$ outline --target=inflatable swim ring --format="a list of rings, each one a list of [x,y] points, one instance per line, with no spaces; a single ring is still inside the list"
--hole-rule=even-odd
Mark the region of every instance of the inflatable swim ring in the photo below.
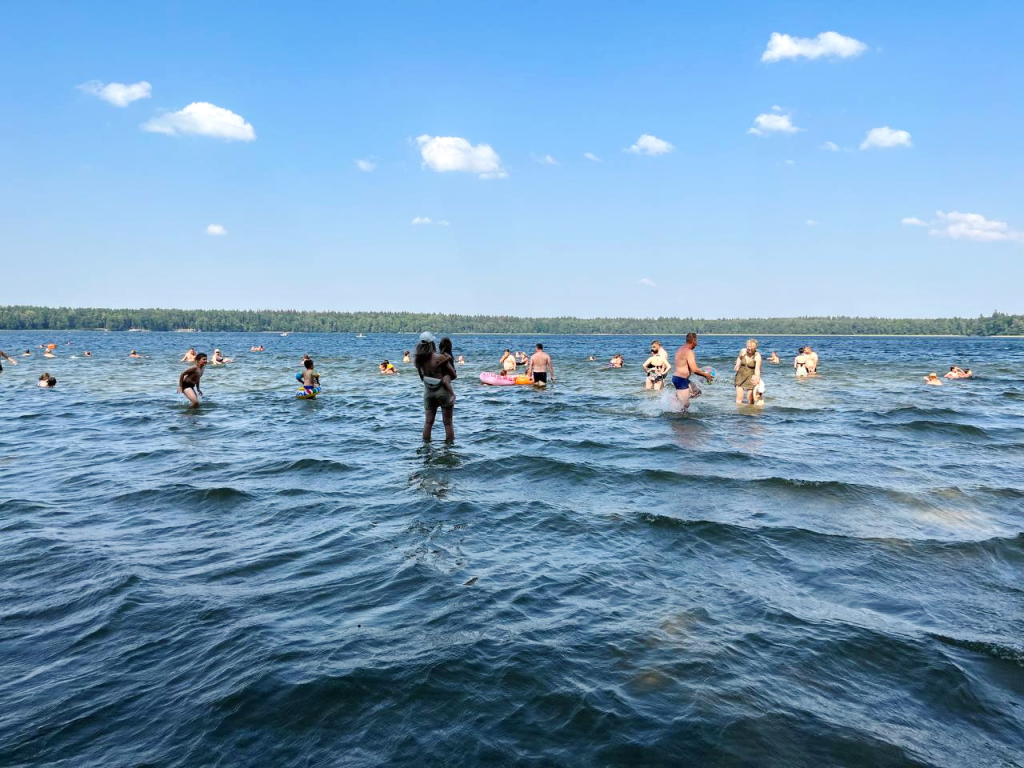
[[[513,376],[506,376],[490,372],[482,372],[479,376],[481,382],[491,386],[502,386],[531,385],[534,383],[531,377],[523,375]]]
[[[316,387],[301,387],[296,391],[296,399],[313,399],[323,390],[318,386]]]

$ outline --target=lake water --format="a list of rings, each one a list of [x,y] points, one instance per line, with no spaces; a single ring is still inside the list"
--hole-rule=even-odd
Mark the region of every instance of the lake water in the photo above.
[[[648,337],[545,337],[558,377],[550,390],[484,387],[476,378],[508,346],[529,351],[536,337],[457,336],[454,349],[470,361],[459,372],[455,446],[421,444],[422,388],[410,365],[397,377],[378,376],[375,364],[413,346],[414,336],[1,332],[0,349],[36,353],[0,374],[0,760],[3,766],[747,765],[1022,766],[1024,740],[1024,339],[762,338],[762,350],[779,349],[785,364],[766,368],[766,408],[734,406],[730,369],[743,338],[704,337],[697,358],[723,372],[685,416],[674,411],[671,390],[650,396],[641,389]],[[190,412],[175,391],[181,353],[191,344],[209,353],[215,345],[238,362],[206,371],[204,407]],[[294,374],[307,351],[323,375],[324,392],[316,401],[296,401]],[[791,358],[804,342],[821,354],[820,378],[794,381]],[[974,368],[979,378],[926,388],[920,377],[955,363]],[[627,358],[623,371],[585,361],[619,351]],[[43,369],[59,378],[55,391],[34,386]],[[43,360],[37,344],[58,342],[57,360]],[[131,347],[150,357],[127,360]]]

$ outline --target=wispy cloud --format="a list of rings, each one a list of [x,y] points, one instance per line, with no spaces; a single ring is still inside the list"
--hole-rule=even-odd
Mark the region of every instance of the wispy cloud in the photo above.
[[[419,216],[413,218],[411,224],[415,226],[418,225],[429,225],[433,223],[432,219],[428,217],[417,217]]]
[[[587,159],[596,163],[600,163],[604,161],[599,157],[593,153],[589,152],[586,152],[582,155]]]
[[[827,141],[820,145],[820,149],[831,152],[838,152],[842,149],[835,143],[831,141]]]
[[[639,285],[647,287],[655,287],[656,283],[651,279],[646,277],[642,277],[637,281]]]
[[[415,139],[421,153],[423,167],[439,172],[462,172],[473,173],[482,179],[500,179],[508,176],[496,151],[489,144],[480,144],[474,145],[464,138],[432,136],[424,134]]]
[[[837,58],[848,58],[858,56],[867,49],[867,45],[860,41],[833,31],[819,33],[815,38],[804,38],[778,33],[772,33],[767,46],[761,57],[761,62],[775,62],[787,59],[807,58],[814,60],[822,57]]]
[[[672,144],[655,136],[648,134],[642,134],[634,144],[629,147],[624,151],[635,154],[640,154],[650,156],[654,156],[666,154],[672,152],[675,148]]]
[[[870,129],[860,145],[861,150],[876,148],[911,147],[913,146],[912,138],[910,133],[904,130],[895,130],[887,126]]]
[[[213,236],[226,236],[228,233],[226,229],[223,225],[219,224],[211,224],[207,226],[206,231],[207,234]]]
[[[807,219],[805,222],[806,226],[810,227],[814,227],[818,226],[820,222],[816,220],[812,219]]]
[[[930,231],[931,235],[947,237],[953,239],[966,239],[981,242],[996,242],[1005,241],[1024,242],[1024,232],[1012,230],[1006,221],[990,220],[981,214],[937,211],[936,214],[939,220],[938,226]]]
[[[153,118],[142,125],[144,131],[174,136],[185,135],[195,135],[242,141],[253,141],[256,137],[253,126],[241,116],[229,110],[207,102],[194,102],[179,111],[167,113]]]
[[[149,82],[143,81],[134,84],[112,83],[104,84],[96,79],[77,86],[79,90],[97,97],[118,107],[124,107],[137,100],[151,98],[152,87]]]
[[[760,136],[764,136],[776,133],[791,134],[805,130],[794,125],[790,114],[780,113],[777,107],[773,107],[773,111],[769,113],[762,113],[755,117],[753,126],[746,133]]]
[[[543,165],[556,166],[561,165],[551,154],[540,155],[532,154],[532,159],[536,162]]]
[[[356,167],[361,171],[367,173],[375,171],[377,167],[376,161],[369,159],[357,159],[355,162]]]
[[[914,226],[923,227],[930,225],[926,222],[921,220],[915,217],[906,217],[901,219],[901,224],[905,226]]]

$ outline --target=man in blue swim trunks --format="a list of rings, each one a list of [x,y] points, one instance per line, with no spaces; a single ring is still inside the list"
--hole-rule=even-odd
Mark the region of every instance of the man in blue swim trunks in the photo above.
[[[676,395],[682,405],[683,413],[688,409],[691,397],[695,396],[691,388],[689,378],[693,375],[703,376],[710,384],[712,377],[700,369],[695,358],[694,350],[698,344],[697,334],[692,332],[687,334],[685,343],[677,352],[675,356],[675,366],[672,382],[676,390]]]

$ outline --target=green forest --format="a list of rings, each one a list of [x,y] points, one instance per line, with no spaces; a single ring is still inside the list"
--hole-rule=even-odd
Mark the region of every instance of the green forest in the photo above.
[[[1000,313],[974,318],[937,318],[821,317],[706,319],[671,317],[647,318],[587,318],[565,317],[540,318],[505,316],[438,314],[398,312],[327,312],[279,310],[112,309],[23,306],[1,306],[0,311],[0,330],[129,330],[170,331],[190,329],[213,332],[257,332],[418,333],[426,329],[447,333],[546,334],[616,334],[681,335],[688,332],[730,334],[853,335],[860,334],[930,335],[1024,335],[1024,316]]]

